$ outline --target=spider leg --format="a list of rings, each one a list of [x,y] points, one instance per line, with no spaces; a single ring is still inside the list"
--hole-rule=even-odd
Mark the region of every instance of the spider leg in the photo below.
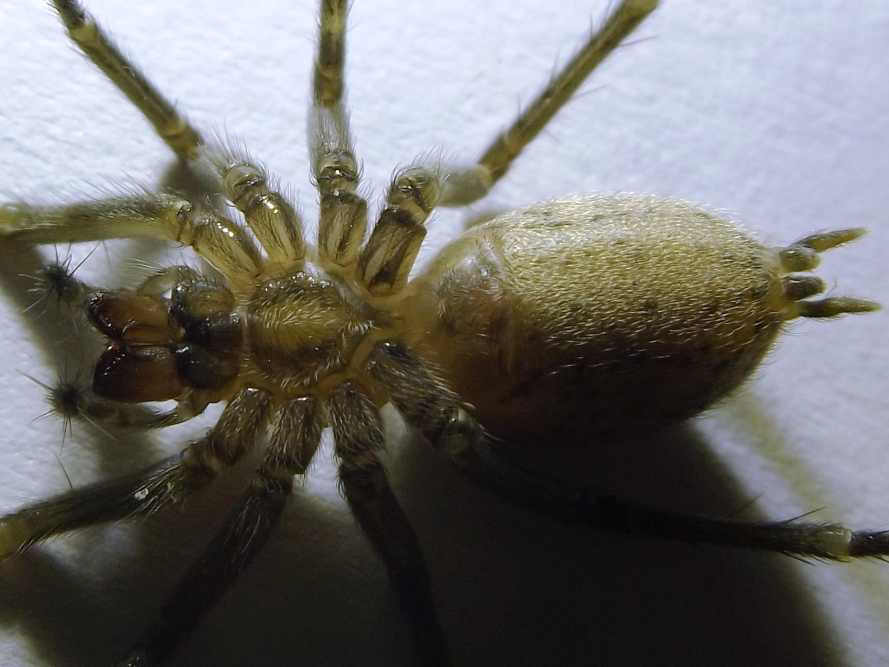
[[[386,297],[398,293],[404,286],[426,233],[425,222],[437,204],[466,205],[484,196],[507,171],[512,162],[572,96],[593,70],[657,6],[657,0],[624,0],[603,26],[521,114],[488,148],[474,167],[449,173],[443,183],[435,170],[415,165],[399,171],[393,178],[385,205],[366,244],[358,256],[357,279],[373,297]],[[336,264],[351,271],[356,246],[366,227],[366,202],[339,205],[332,197],[329,217],[324,214],[326,186],[321,184],[324,168],[340,182],[347,173],[354,175],[348,180],[353,189],[358,176],[343,166],[354,164],[345,116],[341,103],[343,90],[342,69],[344,50],[345,2],[331,0],[322,4],[322,26],[315,72],[315,104],[327,110],[326,114],[316,113],[312,127],[314,172],[322,194],[322,213],[319,231],[319,253]],[[328,164],[322,169],[322,154]],[[328,139],[321,150],[321,138]]]
[[[441,184],[437,174],[424,167],[415,165],[398,171],[394,176],[387,197],[386,204],[380,214],[369,239],[360,254],[358,266],[360,280],[372,296],[389,296],[397,293],[404,287],[426,233],[425,223],[440,198]]]
[[[571,524],[582,525],[613,532],[689,542],[777,552],[797,557],[836,561],[844,561],[856,558],[884,558],[889,556],[889,531],[854,531],[840,524],[811,522],[798,519],[768,522],[757,522],[672,512],[640,506],[612,496],[597,494],[588,489],[577,488],[524,469],[505,459],[487,442],[479,441],[475,447],[462,450],[452,459],[458,469],[479,485],[511,502]]]
[[[408,424],[419,432],[437,449],[441,449],[450,457],[457,457],[462,450],[471,449],[485,437],[481,427],[467,411],[457,395],[449,389],[444,384],[423,361],[402,344],[388,341],[377,343],[370,356],[369,373],[385,390],[389,398]]]
[[[323,266],[335,272],[353,275],[373,296],[388,296],[400,290],[404,285],[426,232],[423,224],[438,200],[441,188],[437,174],[421,166],[412,166],[398,172],[393,178],[385,206],[365,247],[358,253],[367,228],[367,202],[357,192],[360,175],[351,140],[347,115],[343,103],[344,92],[345,32],[348,7],[346,0],[323,0],[320,7],[320,29],[314,70],[313,97],[309,128],[313,176],[320,194],[320,211],[318,245],[319,257]]]
[[[57,206],[32,205],[22,202],[0,204],[0,235],[29,244],[75,243],[123,238],[138,238],[177,239],[180,231],[194,216],[190,202],[176,195],[141,193],[129,196],[121,196]]]
[[[52,294],[61,301],[70,305],[83,306],[87,303],[89,296],[100,291],[75,277],[76,267],[72,268],[69,262],[56,260],[46,266],[38,277],[38,291]],[[180,283],[201,281],[204,277],[197,271],[184,265],[173,265],[161,269],[148,277],[135,289],[133,293],[155,297],[161,297]]]
[[[357,521],[387,568],[400,604],[414,634],[415,663],[419,665],[450,665],[449,652],[435,610],[429,574],[415,533],[391,489],[379,453],[385,443],[377,409],[369,399],[348,382],[330,393],[328,401],[328,419],[333,429],[336,455],[340,459],[339,476],[344,495]]]
[[[609,18],[601,30],[593,35],[575,56],[520,115],[509,129],[500,135],[487,149],[477,165],[469,169],[448,174],[443,183],[434,171],[421,166],[412,166],[397,173],[392,181],[386,203],[367,243],[361,252],[358,267],[360,279],[372,296],[389,296],[397,293],[404,287],[426,232],[424,224],[436,204],[465,205],[484,196],[507,171],[512,162],[572,96],[593,70],[656,6],[658,0],[625,0]]]
[[[192,246],[195,251],[209,261],[236,286],[250,285],[257,274],[262,261],[259,251],[242,226],[211,210],[197,210],[186,199],[170,194],[143,193],[138,195],[114,197],[58,206],[40,206],[23,203],[0,205],[0,236],[31,244],[74,243],[122,238],[149,238],[168,239]]]
[[[304,258],[306,249],[303,233],[303,225],[295,209],[276,188],[265,169],[245,156],[237,154],[234,150],[217,147],[206,147],[201,150],[201,157],[209,162],[218,175],[223,193],[243,215],[248,227],[255,235],[266,255],[266,273],[270,272],[270,265],[288,265]]]
[[[345,30],[348,5],[347,0],[323,0],[320,5],[319,35],[314,70],[312,98],[308,127],[312,172],[320,197],[320,210],[318,240],[319,259],[328,266],[348,271],[354,270],[358,249],[364,238],[367,225],[367,202],[357,192],[360,176],[360,170],[354,154],[348,119],[343,103],[344,90],[343,71],[345,59]]]
[[[175,108],[115,46],[77,0],[53,0],[53,5],[58,12],[71,38],[79,48],[131,101],[154,127],[158,134],[181,159],[189,159],[197,156],[197,149],[204,142],[199,133],[177,112]]]
[[[452,206],[467,205],[485,196],[494,184],[505,175],[513,161],[570,99],[598,65],[631,33],[658,4],[658,0],[623,0],[599,31],[595,32],[568,63],[555,75],[538,95],[519,115],[508,128],[491,143],[475,166],[450,173],[445,180],[441,204]]]
[[[321,430],[314,398],[302,398],[287,401],[278,412],[270,446],[254,478],[233,512],[200,557],[180,580],[163,608],[159,611],[142,637],[129,651],[121,666],[145,666],[165,663],[171,659],[177,646],[193,629],[264,545],[278,523],[286,503],[292,492],[294,476],[305,473],[319,445]]]
[[[263,432],[271,407],[271,397],[263,391],[243,388],[226,407],[216,425],[201,439],[189,446],[179,454],[137,473],[114,480],[92,484],[25,507],[13,513],[0,517],[0,557],[22,551],[36,542],[51,536],[87,526],[137,516],[145,516],[169,505],[178,503],[212,482],[219,472],[235,464],[256,442]]]
[[[457,466],[477,483],[508,500],[572,524],[584,525],[612,532],[706,544],[777,552],[797,557],[834,561],[846,561],[855,558],[886,558],[889,554],[889,531],[853,530],[840,524],[811,522],[798,519],[767,522],[757,522],[672,512],[640,506],[612,496],[596,494],[587,489],[579,489],[542,477],[506,461],[485,442],[462,456]]]
[[[609,531],[701,543],[757,549],[828,560],[889,556],[889,531],[853,531],[843,525],[796,520],[769,522],[752,522],[725,518],[691,515],[646,508],[609,496],[595,494],[586,489],[579,489],[521,468],[498,454],[461,406],[457,397],[443,386],[421,360],[399,343],[379,343],[371,355],[370,374],[378,381],[407,422],[448,455],[460,470],[481,486],[513,502],[573,524],[585,525]]]

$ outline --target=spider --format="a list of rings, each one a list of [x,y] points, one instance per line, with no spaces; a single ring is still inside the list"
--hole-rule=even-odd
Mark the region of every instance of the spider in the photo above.
[[[844,278],[845,280],[845,275]]]

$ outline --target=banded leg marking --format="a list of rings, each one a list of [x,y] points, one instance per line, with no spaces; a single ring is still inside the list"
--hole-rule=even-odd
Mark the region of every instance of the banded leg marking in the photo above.
[[[53,0],[53,4],[58,12],[71,38],[80,49],[117,87],[141,112],[154,127],[157,133],[181,159],[190,159],[196,157],[200,146],[204,143],[199,133],[177,112],[175,108],[141,72],[134,64],[130,62],[110,40],[77,0]]]

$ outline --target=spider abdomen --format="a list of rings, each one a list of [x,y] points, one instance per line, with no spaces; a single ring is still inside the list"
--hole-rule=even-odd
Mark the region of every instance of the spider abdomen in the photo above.
[[[755,368],[779,333],[782,323],[798,314],[793,307],[798,296],[789,293],[779,250],[767,248],[739,227],[683,202],[650,196],[618,195],[569,199],[543,203],[501,215],[472,229],[449,245],[410,287],[401,307],[410,331],[423,332],[412,342],[440,367],[446,379],[464,400],[474,405],[480,422],[495,434],[512,438],[558,431],[565,425],[601,432],[656,426],[695,414],[740,384]]]

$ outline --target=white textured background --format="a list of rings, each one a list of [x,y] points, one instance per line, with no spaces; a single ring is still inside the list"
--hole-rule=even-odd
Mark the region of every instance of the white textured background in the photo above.
[[[838,291],[889,302],[889,5],[878,0],[807,2],[669,0],[639,31],[636,44],[620,49],[476,211],[497,210],[567,194],[622,190],[674,195],[730,211],[777,244],[816,229],[860,225],[872,229],[867,239],[827,255],[821,273]],[[875,665],[889,662],[889,564],[811,565],[773,556],[609,536],[565,529],[486,497],[418,445],[396,438],[391,465],[394,483],[427,551],[444,626],[459,665]],[[815,518],[889,529],[887,313],[796,325],[748,388],[692,427],[620,448],[605,445],[589,458],[601,487],[674,507],[731,514],[753,500],[745,515],[779,519],[822,508]],[[356,0],[349,33],[348,83],[354,133],[368,184],[381,193],[393,168],[433,148],[469,161],[606,11],[600,0],[540,3],[533,0],[404,2]],[[182,649],[180,665],[405,665],[408,661],[408,634],[387,588],[386,577],[338,498],[329,459],[322,460],[265,551]],[[303,135],[315,19],[312,2],[96,2],[90,9],[166,93],[177,100],[200,129],[225,128],[297,191],[307,219],[316,216]],[[98,528],[60,539],[0,565],[0,664],[25,667],[107,664],[133,640],[239,492],[237,482],[194,502],[189,514],[169,513],[138,525]],[[121,182],[153,185],[168,178],[171,156],[134,109],[70,47],[53,14],[40,2],[0,1],[0,199],[81,195]],[[62,365],[71,375],[89,363],[72,352],[71,324],[32,308],[27,278],[53,249],[1,254],[0,299],[0,505],[5,511],[67,488],[66,473],[76,485],[139,468],[200,431],[207,423],[173,428],[162,437],[115,441],[81,424],[62,446],[62,424],[53,418],[34,421],[45,409],[42,390],[20,373],[51,383]],[[97,249],[82,275],[100,284],[132,284],[131,259],[157,259],[157,245],[126,241]],[[457,232],[463,215],[439,215],[428,236],[431,250]]]

